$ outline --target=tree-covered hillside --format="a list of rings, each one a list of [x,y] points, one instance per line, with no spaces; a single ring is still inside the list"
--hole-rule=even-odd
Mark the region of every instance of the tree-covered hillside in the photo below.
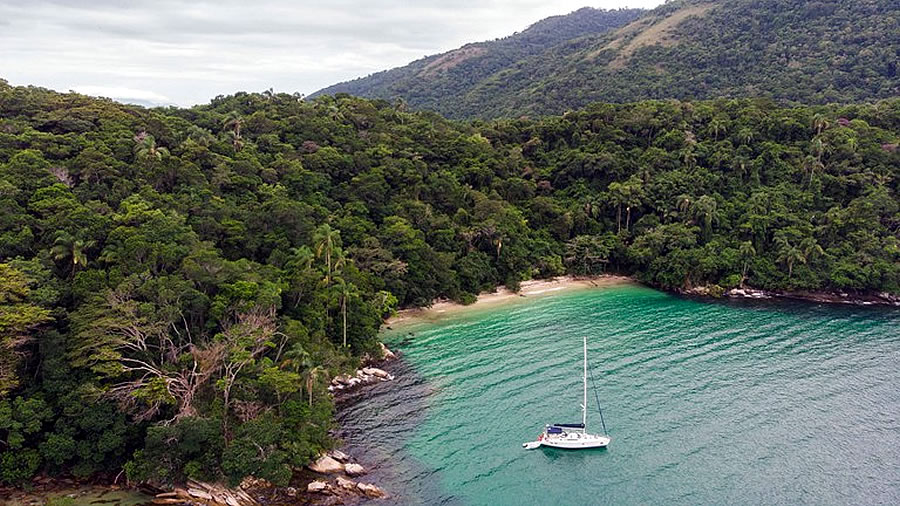
[[[248,474],[285,484],[293,470],[330,445],[332,401],[325,390],[328,377],[356,364],[361,353],[377,352],[376,331],[397,305],[427,305],[437,296],[470,302],[476,293],[504,283],[514,288],[523,279],[571,273],[622,272],[663,287],[709,284],[716,290],[745,284],[761,288],[900,292],[900,212],[898,206],[900,99],[865,105],[779,108],[772,100],[650,101],[621,105],[598,104],[563,116],[470,123],[450,122],[432,113],[410,113],[387,103],[343,96],[304,100],[295,95],[238,93],[192,109],[148,109],[36,88],[10,87],[0,82],[0,482],[21,485],[37,473],[116,476],[123,468],[130,480],[239,479]]]
[[[467,68],[422,72],[423,62],[325,89],[318,93],[348,92],[359,96],[390,99],[402,98],[414,107],[428,109],[456,118],[488,118],[540,114],[558,114],[596,101],[626,102],[650,99],[709,99],[723,97],[769,97],[783,103],[817,104],[876,100],[900,95],[900,10],[894,0],[672,0],[618,30],[580,34],[562,41],[555,41],[503,66],[479,67],[479,60],[473,58]]]
[[[547,18],[532,25],[522,32],[498,40],[468,44],[456,50],[420,59],[406,66],[376,73],[366,77],[334,85],[311,95],[343,93],[372,98],[396,99],[401,98],[417,108],[435,110],[447,115],[454,115],[452,103],[457,101],[484,80],[495,74],[514,67],[518,62],[544,53],[547,49],[567,41],[589,35],[599,34],[622,27],[638,18],[645,11],[637,9],[602,10],[586,7],[566,15]]]

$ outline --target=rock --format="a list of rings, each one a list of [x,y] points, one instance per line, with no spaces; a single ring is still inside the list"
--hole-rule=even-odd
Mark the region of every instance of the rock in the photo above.
[[[292,487],[286,487],[285,489],[285,493],[289,496],[294,497],[298,494],[296,488]]]
[[[379,378],[387,379],[391,375],[385,371],[381,369],[375,368],[364,368],[363,371],[366,374],[378,377]]]
[[[194,488],[188,488],[188,494],[192,497],[198,498],[206,500],[210,500],[213,498],[211,494],[205,491]]]
[[[151,502],[152,504],[157,505],[184,504],[184,499],[176,498],[154,498]]]
[[[311,471],[326,474],[337,473],[344,470],[344,465],[333,458],[328,456],[322,456],[314,463],[308,466]]]
[[[375,498],[379,498],[386,497],[387,494],[381,489],[374,484],[358,483],[356,487],[368,497]]]
[[[357,484],[351,480],[341,477],[336,478],[336,483],[338,487],[349,490],[352,490],[356,488]]]
[[[328,486],[327,482],[317,480],[312,482],[307,485],[307,492],[313,492],[315,493],[324,492]]]
[[[339,450],[332,450],[328,455],[335,459],[339,461],[345,462],[349,459],[349,455],[348,455],[343,452]]]
[[[257,478],[252,476],[248,476],[243,479],[239,487],[243,490],[263,488],[272,488],[273,484],[265,479]]]
[[[349,380],[347,386],[352,387],[358,385],[363,382],[363,380],[359,378],[355,377]]]
[[[394,353],[386,347],[383,343],[379,343],[381,348],[382,354],[384,360],[392,360],[396,358],[396,354]]]
[[[361,465],[356,463],[346,463],[345,466],[345,471],[347,475],[352,476],[356,476],[364,474],[368,471]]]

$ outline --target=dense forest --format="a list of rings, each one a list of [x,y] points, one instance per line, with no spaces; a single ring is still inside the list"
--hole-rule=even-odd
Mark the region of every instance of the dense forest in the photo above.
[[[603,10],[586,7],[569,14],[547,18],[532,25],[522,32],[497,40],[468,44],[456,50],[423,58],[405,66],[376,73],[366,77],[334,85],[310,95],[343,93],[372,98],[394,99],[401,98],[416,108],[437,111],[447,116],[453,116],[456,111],[453,103],[458,102],[471,90],[496,73],[508,70],[519,62],[539,55],[564,42],[586,36],[599,34],[622,27],[638,18],[644,11],[640,9]]]
[[[426,305],[439,296],[469,303],[482,290],[565,273],[621,272],[662,288],[707,285],[715,291],[742,285],[772,289],[900,292],[900,212],[896,193],[900,163],[900,99],[850,106],[780,107],[770,99],[597,104],[560,116],[460,123],[393,104],[341,95],[307,100],[298,95],[237,93],[188,109],[149,109],[0,82],[0,483],[20,485],[39,473],[114,476],[123,471],[132,480],[226,479],[233,483],[250,474],[284,485],[294,469],[331,445],[332,401],[325,389],[330,376],[356,366],[364,353],[378,354],[376,336],[384,318],[399,306]]]
[[[452,52],[414,62],[407,66],[327,88],[316,94],[348,93],[369,98],[404,99],[411,107],[432,110],[451,118],[490,118],[537,114],[560,114],[595,101],[618,102],[673,98],[688,100],[754,96],[775,98],[779,103],[822,104],[836,102],[856,102],[900,96],[900,10],[894,0],[672,0],[653,10],[640,12],[640,18],[621,27],[639,12],[579,10],[564,17],[567,25],[580,26],[578,19],[604,16],[606,24],[570,31],[560,30],[558,38],[537,40],[539,47],[512,36],[503,47],[493,43],[471,44]],[[528,50],[517,54],[506,47],[519,44]]]

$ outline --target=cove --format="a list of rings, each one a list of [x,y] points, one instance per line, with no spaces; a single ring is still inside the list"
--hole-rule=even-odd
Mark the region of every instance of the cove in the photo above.
[[[900,310],[783,302],[690,300],[631,284],[521,300],[498,307],[458,312],[437,321],[410,321],[385,332],[383,339],[404,354],[396,383],[378,385],[367,399],[341,411],[342,438],[376,469],[371,478],[392,493],[394,503],[416,504],[897,504],[900,498]],[[576,452],[546,449],[524,451],[520,443],[534,439],[544,423],[576,421],[580,415],[581,335],[588,335],[589,356],[613,442],[607,450]],[[600,430],[595,399],[589,400],[589,426]]]

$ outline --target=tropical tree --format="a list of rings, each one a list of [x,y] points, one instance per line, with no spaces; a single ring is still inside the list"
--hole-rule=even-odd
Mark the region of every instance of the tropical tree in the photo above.
[[[816,113],[813,117],[813,127],[816,131],[817,136],[821,135],[822,131],[828,128],[830,124],[826,115],[822,113]]]
[[[822,162],[820,157],[807,156],[804,160],[803,165],[803,169],[807,172],[808,176],[808,184],[812,184],[813,179],[817,171],[823,171],[825,167]]]
[[[96,242],[91,240],[87,240],[77,239],[66,231],[58,231],[55,237],[54,244],[50,251],[55,261],[71,261],[71,273],[73,276],[77,269],[86,267],[88,263],[87,251],[95,246]]]
[[[329,224],[324,224],[316,230],[313,239],[316,250],[316,258],[325,258],[326,274],[324,280],[325,286],[330,286],[333,272],[335,268],[335,261],[341,254],[341,240],[340,231],[332,228]]]
[[[727,133],[728,126],[727,123],[727,119],[721,116],[717,116],[710,121],[710,127],[713,131],[714,135],[714,141],[718,141],[718,135],[721,133]]]
[[[241,115],[236,111],[230,111],[225,117],[222,122],[223,124],[223,129],[229,130],[229,134],[232,138],[232,142],[235,152],[239,152],[243,146],[243,138],[241,133],[241,129],[244,121]]]
[[[705,235],[708,235],[713,225],[718,224],[721,218],[721,213],[718,207],[718,201],[713,197],[708,195],[704,195],[694,201],[691,207],[691,211],[696,222],[701,225]]]
[[[170,154],[167,148],[158,146],[154,137],[143,130],[134,137],[135,145],[133,149],[136,158],[140,160],[159,161]]]
[[[334,285],[339,301],[342,318],[342,343],[343,347],[347,348],[348,320],[347,309],[349,299],[360,296],[360,292],[354,283],[346,281],[342,276],[334,276]]]
[[[26,355],[25,346],[33,340],[32,332],[52,319],[50,311],[34,303],[30,299],[32,280],[24,273],[5,263],[0,263],[0,401],[21,384],[20,367]]]
[[[745,280],[746,282],[750,260],[756,255],[756,251],[753,245],[752,241],[742,241],[739,247],[739,255],[742,260],[742,269],[740,285],[743,287]]]
[[[806,263],[806,257],[801,249],[790,241],[785,234],[780,233],[776,234],[775,241],[777,248],[777,256],[776,260],[784,265],[788,268],[788,279],[792,277],[793,266],[797,263]]]

